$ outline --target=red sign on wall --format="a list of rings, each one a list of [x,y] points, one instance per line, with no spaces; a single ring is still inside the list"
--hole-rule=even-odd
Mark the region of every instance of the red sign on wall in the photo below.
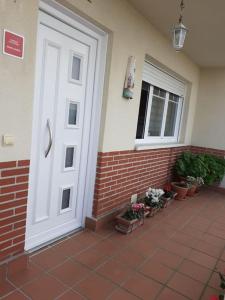
[[[5,30],[4,29],[3,47],[3,53],[8,55],[13,56],[18,58],[23,59],[24,55],[24,37],[9,31]]]

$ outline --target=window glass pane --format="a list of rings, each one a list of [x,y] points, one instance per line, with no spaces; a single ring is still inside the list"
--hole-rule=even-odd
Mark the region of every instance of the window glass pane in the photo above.
[[[154,87],[154,89],[153,94],[157,96],[159,96],[163,98],[167,97],[166,96],[166,91],[157,87]]]
[[[169,95],[169,99],[172,101],[173,101],[177,103],[179,102],[179,96],[178,96],[174,94],[170,93]]]
[[[146,120],[147,111],[149,96],[150,84],[146,82],[143,81],[142,83],[142,87],[140,103],[139,110],[138,122],[136,136],[137,139],[141,139],[144,138],[144,132]]]
[[[168,106],[166,122],[165,131],[164,136],[174,136],[175,132],[176,121],[177,117],[178,104],[174,102],[170,101],[169,100]]]
[[[67,147],[66,151],[65,164],[65,168],[69,168],[73,167],[74,155],[74,147]]]
[[[69,105],[69,109],[68,124],[71,125],[77,125],[77,121],[78,105],[75,103],[70,103]]]
[[[64,190],[63,189],[62,198],[62,203],[61,208],[62,210],[68,208],[69,208],[70,204],[70,199],[71,189],[69,188]]]
[[[153,96],[152,101],[151,112],[150,117],[150,121],[148,133],[149,136],[160,136],[161,134],[161,130],[163,118],[164,108],[165,103],[165,99],[159,98],[155,96]]]
[[[73,80],[80,80],[80,73],[81,69],[80,71],[81,65],[81,58],[74,56],[73,55],[72,64],[72,72],[71,76]]]

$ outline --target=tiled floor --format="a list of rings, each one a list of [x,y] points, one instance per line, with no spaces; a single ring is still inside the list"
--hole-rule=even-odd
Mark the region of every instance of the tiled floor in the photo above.
[[[177,201],[153,218],[146,219],[144,226],[127,236],[117,233],[111,227],[96,233],[87,230],[72,236],[68,237],[52,246],[31,255],[28,269],[12,274],[9,269],[7,282],[0,284],[0,298],[16,300],[30,299],[45,300],[57,299],[62,300],[72,299],[77,300],[85,299],[98,300],[104,299],[115,300],[155,299],[160,300],[174,300],[197,299],[209,300],[211,295],[219,293],[219,279],[217,271],[225,272],[225,195],[205,190],[194,197],[182,202]]]

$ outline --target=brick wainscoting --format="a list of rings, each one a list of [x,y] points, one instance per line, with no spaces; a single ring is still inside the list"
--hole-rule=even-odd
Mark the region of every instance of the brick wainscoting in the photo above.
[[[29,160],[21,160],[19,161],[4,162],[0,163],[0,261],[2,261],[6,258],[9,258],[19,253],[24,251],[25,230],[27,201],[29,169]]]
[[[225,157],[225,150],[221,150],[209,148],[195,146],[191,146],[191,150],[193,153],[200,154],[204,153],[209,154],[215,155],[221,157]]]
[[[184,151],[190,150],[189,146],[184,147],[180,147],[160,149],[137,151],[123,151],[103,153],[99,153],[98,158],[96,181],[94,202],[93,211],[93,217],[98,218],[109,213],[128,202],[132,194],[143,194],[149,186],[158,187],[166,183],[171,177],[172,168],[177,157]]]

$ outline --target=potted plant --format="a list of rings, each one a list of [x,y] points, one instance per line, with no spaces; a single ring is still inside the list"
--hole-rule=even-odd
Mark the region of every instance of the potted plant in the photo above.
[[[184,181],[180,182],[172,182],[171,184],[174,191],[175,192],[178,194],[175,196],[175,200],[184,200],[186,198],[188,190],[189,190],[189,186],[187,182]]]
[[[192,176],[196,178],[200,178],[203,179],[205,184],[208,185],[217,184],[223,180],[225,173],[225,160],[224,158],[209,154],[195,154],[191,152],[184,152],[177,160],[175,166],[175,171],[177,175],[181,178],[185,178],[188,176]]]
[[[197,193],[198,193],[202,185],[203,187],[204,183],[204,179],[201,177],[197,177],[196,180],[197,185],[196,192]]]
[[[186,180],[189,188],[187,194],[187,196],[193,197],[197,189],[197,181],[195,177],[191,176],[187,176]]]
[[[149,211],[149,216],[154,216],[163,206],[163,204],[161,200],[161,197],[164,193],[165,192],[161,189],[157,189],[149,188],[147,192],[146,191],[146,196],[144,199],[144,201],[146,209],[147,210]]]
[[[176,195],[176,193],[172,190],[172,186],[171,183],[168,183],[164,185],[163,189],[164,193],[161,197],[161,201],[162,200],[164,204],[163,207],[165,208],[170,204],[171,204],[174,199],[174,198]]]
[[[116,225],[115,227],[117,231],[127,234],[131,232],[144,223],[145,207],[143,203],[135,203],[131,205],[130,205],[122,212],[116,217]]]

